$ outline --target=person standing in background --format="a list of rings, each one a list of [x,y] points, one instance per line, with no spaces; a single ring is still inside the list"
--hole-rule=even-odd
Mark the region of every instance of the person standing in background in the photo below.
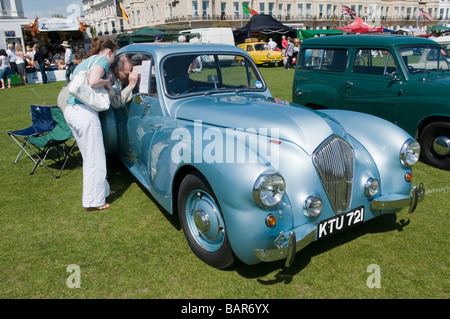
[[[65,49],[65,55],[64,55],[66,71],[66,84],[67,86],[70,81],[70,77],[73,72],[75,68],[74,60],[73,55],[72,49],[67,41],[63,41],[62,45]]]
[[[14,47],[15,46],[11,43],[9,43],[6,51],[10,65],[10,74],[15,74],[17,73],[16,58]]]
[[[4,76],[6,75],[8,82],[8,88],[10,88],[10,82],[11,84],[10,75],[10,70],[9,65],[8,56],[5,50],[4,49],[0,49],[0,75],[1,89],[5,89]]]
[[[26,66],[25,57],[21,44],[17,44],[15,52],[16,58],[17,73],[19,76],[19,78],[23,78],[21,79],[21,83],[23,79],[23,84],[21,85],[27,85],[26,70]]]
[[[293,45],[292,40],[289,36],[288,39],[286,51],[286,59],[285,69],[289,70],[292,69],[292,62],[294,51],[294,43]]]
[[[39,66],[41,75],[42,77],[42,84],[44,84],[48,83],[47,75],[45,71],[45,65],[44,54],[42,50],[41,51],[40,46],[41,45],[37,44],[34,46],[35,50],[34,61],[36,61]]]

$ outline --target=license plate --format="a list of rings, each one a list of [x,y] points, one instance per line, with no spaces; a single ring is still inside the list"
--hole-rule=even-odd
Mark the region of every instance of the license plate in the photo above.
[[[364,205],[333,217],[326,220],[321,221],[318,226],[318,233],[317,238],[320,239],[324,238],[339,232],[361,223],[364,221]]]

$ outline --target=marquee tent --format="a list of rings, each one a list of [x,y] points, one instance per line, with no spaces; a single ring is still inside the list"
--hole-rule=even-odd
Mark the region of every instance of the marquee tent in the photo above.
[[[355,21],[347,26],[336,28],[335,29],[341,30],[346,32],[359,33],[375,33],[377,32],[382,33],[383,31],[383,27],[378,27],[372,26],[363,21],[360,17],[357,17]]]
[[[296,32],[296,30],[292,28],[281,23],[270,15],[260,14],[255,14],[244,27],[233,31],[234,35],[246,34],[249,38],[251,33],[256,33],[256,32],[265,34],[276,33],[285,34],[291,32]]]

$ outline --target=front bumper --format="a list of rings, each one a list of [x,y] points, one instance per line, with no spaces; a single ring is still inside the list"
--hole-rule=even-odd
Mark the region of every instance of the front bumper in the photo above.
[[[316,225],[306,224],[294,229],[290,231],[287,238],[282,231],[275,241],[275,245],[281,248],[268,250],[260,249],[255,249],[254,252],[257,258],[265,262],[270,262],[286,258],[285,266],[287,267],[291,266],[295,258],[295,254],[299,251],[304,248],[310,243],[315,240],[317,228]],[[387,211],[400,209],[408,206],[411,214],[416,208],[418,203],[424,199],[425,195],[425,190],[422,182],[420,185],[413,188],[410,196],[397,194],[383,195],[373,200],[371,204],[371,210]],[[298,240],[298,242],[296,238],[302,238]]]
[[[400,209],[405,207],[409,207],[409,212],[411,213],[415,211],[417,204],[423,200],[425,196],[425,190],[422,183],[420,183],[419,186],[414,186],[410,196],[395,194],[391,194],[385,195],[378,197],[371,202],[371,211],[378,210],[384,211],[389,210],[395,210]]]

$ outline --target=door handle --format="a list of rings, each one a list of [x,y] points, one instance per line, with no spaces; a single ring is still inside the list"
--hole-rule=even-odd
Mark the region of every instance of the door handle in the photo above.
[[[347,88],[351,88],[354,84],[353,82],[348,81],[345,83],[345,87]]]

